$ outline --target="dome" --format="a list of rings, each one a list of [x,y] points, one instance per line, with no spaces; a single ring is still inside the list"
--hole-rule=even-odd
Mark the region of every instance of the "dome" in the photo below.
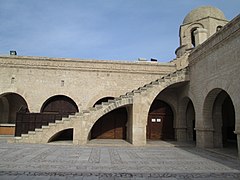
[[[210,17],[216,18],[219,19],[226,20],[225,16],[223,12],[217,8],[209,6],[205,6],[201,7],[194,9],[189,13],[188,14],[184,19],[183,24],[185,24],[190,23],[203,18]]]

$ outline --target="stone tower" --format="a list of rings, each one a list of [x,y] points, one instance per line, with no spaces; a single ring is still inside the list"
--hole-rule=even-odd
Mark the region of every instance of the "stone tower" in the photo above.
[[[200,7],[193,10],[189,13],[187,15],[184,19],[179,31],[180,41],[180,46],[175,52],[178,58],[184,54],[189,51],[196,46],[202,43],[208,38],[221,29],[228,21],[227,21],[223,12],[217,8],[209,6],[202,6],[204,7]]]

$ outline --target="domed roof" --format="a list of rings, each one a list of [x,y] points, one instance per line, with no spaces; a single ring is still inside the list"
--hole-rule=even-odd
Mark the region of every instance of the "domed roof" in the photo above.
[[[219,19],[226,20],[225,16],[223,12],[217,8],[209,6],[205,6],[201,7],[194,9],[189,13],[187,15],[184,19],[183,24],[185,24],[190,23],[203,18],[210,17],[211,17]]]

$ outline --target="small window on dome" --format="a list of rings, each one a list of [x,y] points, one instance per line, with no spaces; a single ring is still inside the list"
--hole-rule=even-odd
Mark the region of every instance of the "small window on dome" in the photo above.
[[[223,26],[217,26],[216,31],[217,32],[222,29]]]

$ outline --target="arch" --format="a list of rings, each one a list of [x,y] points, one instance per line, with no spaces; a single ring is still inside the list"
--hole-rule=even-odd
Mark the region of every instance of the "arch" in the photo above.
[[[191,30],[191,43],[194,48],[196,46],[195,37],[194,32],[195,34],[195,31],[199,28],[196,27],[192,29]]]
[[[92,113],[92,115],[89,119],[88,117],[88,121],[86,121],[86,132],[84,133],[88,133],[86,135],[87,139],[85,140],[91,140],[91,131],[93,127],[99,119],[103,117],[106,114],[116,109],[121,108],[126,108],[133,104],[133,99],[131,98],[124,98],[120,100],[114,100],[116,101],[112,103],[107,106],[103,106],[102,110],[100,111],[96,111],[96,113]]]
[[[169,88],[180,85],[180,84],[184,84],[189,82],[189,80],[184,77],[182,79],[178,79],[177,82],[171,81],[171,83],[163,83],[163,85],[158,87],[159,88],[154,89],[150,94],[147,95],[149,96],[143,96],[144,100],[141,100],[145,102],[147,102],[143,104],[144,108],[145,108],[147,113],[149,112],[150,108],[151,105],[158,95],[166,89]]]
[[[147,134],[147,139],[152,140],[173,140],[175,137],[174,133],[173,120],[174,118],[172,109],[169,104],[161,100],[155,99],[152,104],[149,111],[148,116],[147,127],[147,131],[146,136]]]
[[[216,28],[216,32],[220,31],[223,27],[222,25],[218,25]]]
[[[125,107],[121,107],[119,108],[112,110],[114,111],[109,112],[101,117],[102,118],[99,118],[93,126],[91,130],[89,135],[89,139],[126,139],[127,129],[127,125],[128,115],[127,110]],[[101,99],[96,102],[95,101],[94,107],[95,105],[99,105],[103,102],[108,102],[108,100],[112,100],[115,98],[113,97],[108,96],[108,97],[101,98]]]
[[[28,111],[28,106],[26,100],[20,95],[16,93],[8,92],[10,93],[5,93],[1,95],[0,96],[0,135],[14,135],[15,133],[15,126],[17,123],[17,112],[19,112],[21,110]]]
[[[91,117],[86,117],[84,124],[85,128],[85,131],[83,136],[86,137],[86,140],[89,140],[90,134],[91,129],[98,119],[107,113],[115,109],[122,107],[129,107],[131,113],[129,114],[130,118],[129,118],[131,121],[136,118],[137,118],[140,125],[139,130],[141,129],[143,136],[139,137],[134,133],[130,132],[128,133],[129,137],[127,137],[128,140],[134,144],[139,142],[138,140],[139,138],[141,142],[145,143],[146,135],[146,129],[148,114],[150,107],[152,103],[159,93],[165,89],[166,87],[170,87],[178,84],[185,83],[185,85],[189,82],[188,69],[189,68],[186,68],[179,70],[172,74],[173,78],[169,75],[164,78],[162,83],[157,86],[154,86],[154,88],[150,88],[149,91],[145,91],[141,96],[137,94],[132,97],[116,98],[113,102],[108,105],[103,106],[103,108],[99,111],[95,111],[95,113],[91,113]],[[133,122],[128,121],[131,123],[129,123],[131,127],[133,126]],[[148,93],[146,95],[146,92],[150,92]]]
[[[70,114],[74,114],[79,111],[77,104],[69,97],[64,95],[55,95],[46,100],[43,104],[40,111],[41,113],[45,112],[50,113],[58,113],[64,116],[68,116]]]
[[[21,108],[27,109],[28,111],[28,105],[25,99],[20,95],[16,93],[5,93],[1,95],[0,96],[0,115],[1,113],[0,118],[0,123],[13,124],[15,124],[16,120],[16,113],[21,110]]]
[[[212,141],[213,142],[212,147],[228,147],[229,145],[237,146],[237,137],[234,133],[236,121],[235,116],[235,108],[233,104],[232,100],[229,94],[224,90],[219,88],[215,88],[209,92],[205,99],[203,109],[203,124],[206,128],[211,129],[212,129],[213,132]],[[209,140],[211,141],[211,139],[205,139],[206,141]],[[230,139],[233,143],[229,143],[230,141],[229,142]]]
[[[184,36],[182,37],[185,37],[189,35],[190,35],[191,31],[194,29],[200,28],[204,28],[204,25],[200,23],[194,23],[190,25],[189,25],[185,31],[184,32]]]
[[[184,129],[184,134],[180,134],[180,139],[177,140],[183,141],[192,142],[196,141],[196,136],[195,123],[196,125],[195,116],[195,110],[194,105],[190,97],[186,96],[182,98],[181,99],[179,102],[179,107],[178,128],[183,129]]]
[[[53,135],[52,136],[48,141],[48,143],[56,141],[73,141],[73,128],[67,128],[69,129],[64,129],[60,131],[59,131]]]
[[[97,95],[93,96],[89,102],[87,103],[86,107],[93,107],[96,102],[101,99],[105,97],[118,97],[122,94],[120,94],[115,91],[102,91],[104,92],[99,92]]]
[[[91,130],[89,139],[122,139],[126,140],[127,130],[127,126],[128,116],[127,109],[124,107],[120,107],[122,108],[118,108],[106,114],[97,120],[97,121],[93,126]]]

